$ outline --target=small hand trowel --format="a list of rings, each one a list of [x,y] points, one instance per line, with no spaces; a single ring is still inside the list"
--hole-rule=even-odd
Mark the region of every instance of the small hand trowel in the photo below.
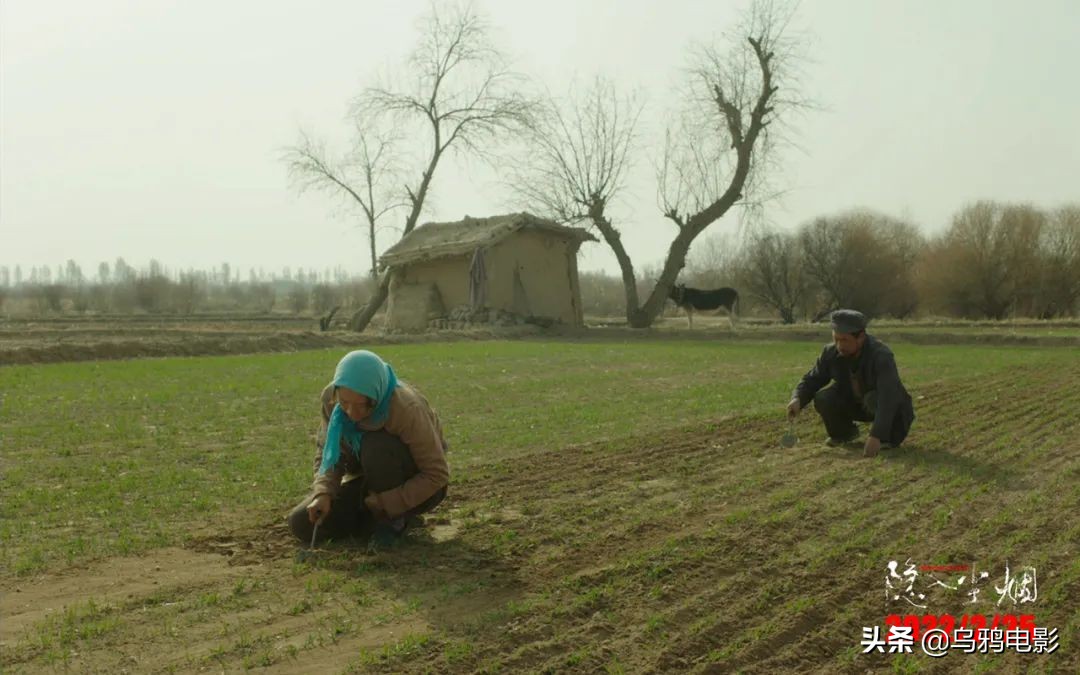
[[[795,432],[795,424],[793,419],[789,423],[789,430],[780,438],[780,445],[785,448],[790,448],[795,446],[798,442],[798,438]]]
[[[318,523],[314,524],[311,541],[308,549],[297,551],[297,562],[306,562],[312,559],[316,556],[315,545],[318,528]]]

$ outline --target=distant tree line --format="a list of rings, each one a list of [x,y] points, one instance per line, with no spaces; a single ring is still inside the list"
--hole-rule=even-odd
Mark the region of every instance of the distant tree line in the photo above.
[[[792,231],[767,227],[747,228],[741,237],[718,235],[700,238],[691,251],[679,280],[698,288],[737,287],[742,313],[794,322],[820,319],[838,307],[856,308],[873,317],[945,316],[978,319],[1074,317],[1080,315],[1080,203],[1047,210],[1030,205],[981,201],[961,209],[942,233],[928,238],[912,222],[866,209],[813,218]],[[9,315],[167,313],[187,315],[203,312],[285,313],[322,316],[335,307],[357,312],[373,296],[376,282],[367,276],[351,277],[342,271],[283,270],[278,274],[249,269],[246,281],[228,264],[209,270],[172,271],[153,259],[147,268],[135,269],[121,259],[100,265],[92,280],[72,261],[56,268],[0,267],[0,312]],[[625,277],[585,271],[579,276],[585,313],[592,316],[626,317]],[[643,291],[652,287],[662,267],[643,268],[637,282]]]
[[[960,210],[941,234],[928,238],[913,223],[866,209],[815,218],[790,231],[766,227],[748,228],[742,237],[709,236],[696,244],[679,279],[691,286],[705,288],[733,286],[740,290],[742,312],[778,318],[787,323],[819,319],[838,307],[854,308],[874,317],[946,316],[979,319],[1076,317],[1080,311],[1080,203],[1046,211],[1031,205],[979,201]],[[581,285],[586,314],[616,316],[623,312],[618,299],[622,279],[601,274],[582,274]]]
[[[342,268],[321,271],[286,267],[278,273],[252,268],[245,277],[228,263],[209,270],[171,270],[153,259],[147,267],[138,269],[119,258],[112,264],[102,262],[92,277],[85,274],[73,259],[54,269],[48,266],[29,267],[24,274],[22,266],[0,266],[0,314],[41,316],[53,314],[171,314],[190,315],[203,312],[281,313],[323,315],[335,307],[356,308],[367,302],[372,290],[370,279],[348,275]]]

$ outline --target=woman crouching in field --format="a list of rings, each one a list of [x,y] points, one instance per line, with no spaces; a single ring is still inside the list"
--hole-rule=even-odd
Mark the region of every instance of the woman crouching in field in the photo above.
[[[361,350],[349,352],[337,365],[333,381],[322,390],[322,447],[315,459],[315,476],[311,494],[292,511],[288,520],[292,533],[304,542],[310,542],[316,525],[318,541],[372,531],[373,546],[390,546],[403,532],[409,518],[434,509],[446,496],[449,475],[445,442],[438,416],[421,393],[406,383],[398,381],[391,366],[370,351]]]

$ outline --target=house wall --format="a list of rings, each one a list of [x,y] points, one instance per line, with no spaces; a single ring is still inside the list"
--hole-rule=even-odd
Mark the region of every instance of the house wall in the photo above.
[[[436,286],[431,282],[408,284],[392,283],[388,302],[386,319],[388,326],[396,330],[412,332],[426,330],[431,320],[445,315],[445,309]]]
[[[510,236],[489,250],[486,258],[488,277],[488,305],[522,314],[552,318],[573,325],[579,324],[578,311],[580,300],[576,301],[568,261],[569,244],[565,241],[534,232],[524,231]],[[515,269],[520,277],[521,287],[515,294]]]
[[[524,315],[552,318],[569,325],[581,325],[583,319],[577,275],[576,244],[535,232],[519,231],[487,250],[485,256],[487,279],[487,306]],[[469,303],[469,272],[472,252],[466,255],[443,258],[406,265],[395,287],[390,288],[391,302],[416,295],[412,293],[399,293],[397,285],[433,285],[437,288],[446,312]],[[395,326],[392,316],[388,316],[391,327],[412,330],[412,326]],[[515,292],[515,269],[520,279],[520,286]]]
[[[402,284],[417,284],[434,283],[438,289],[445,309],[449,311],[458,306],[469,303],[469,289],[468,285],[470,256],[457,256],[438,259],[407,265],[401,280]]]

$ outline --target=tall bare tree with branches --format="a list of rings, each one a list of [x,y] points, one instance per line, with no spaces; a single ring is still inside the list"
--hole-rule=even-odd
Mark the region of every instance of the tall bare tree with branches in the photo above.
[[[815,285],[818,305],[813,319],[818,320],[840,307],[856,309],[870,316],[889,315],[902,318],[914,312],[918,303],[914,269],[926,242],[915,225],[900,219],[865,209],[856,209],[839,214],[815,218],[800,229],[799,237],[804,268],[808,277]]]
[[[405,181],[401,188],[403,203],[407,210],[401,235],[408,235],[418,224],[441,160],[452,150],[486,159],[491,142],[521,129],[530,123],[537,109],[537,99],[528,95],[526,78],[511,70],[507,60],[491,41],[489,23],[471,6],[450,6],[433,4],[419,25],[420,38],[407,61],[407,74],[393,79],[395,83],[411,83],[412,87],[400,88],[386,84],[367,88],[351,103],[350,112],[353,119],[397,129],[413,138],[426,138],[418,175]],[[363,331],[386,300],[395,270],[382,271],[373,297],[350,319],[350,328]],[[377,146],[368,146],[369,156],[379,156]],[[317,181],[335,183],[323,174]]]
[[[418,127],[429,138],[426,160],[418,178],[404,187],[408,205],[402,236],[408,235],[419,222],[438,164],[450,149],[487,159],[489,144],[494,140],[522,129],[529,124],[537,108],[537,101],[528,95],[526,78],[511,69],[505,57],[491,42],[489,23],[469,5],[455,7],[448,10],[433,5],[421,24],[421,38],[408,61],[411,77],[399,79],[416,83],[411,89],[403,90],[382,86],[367,89],[354,101],[353,110],[356,116],[389,119],[400,127]],[[385,301],[395,270],[384,271],[373,298],[351,319],[351,328],[361,332]]]
[[[746,284],[751,295],[764,304],[776,310],[785,324],[796,323],[798,311],[806,300],[807,280],[802,259],[799,240],[794,234],[772,231],[758,231],[748,235],[741,274],[742,282]]]
[[[571,97],[569,107],[562,106],[549,94],[543,115],[537,117],[529,130],[532,160],[524,165],[512,162],[509,167],[509,188],[533,210],[559,221],[568,223],[586,221],[598,229],[614,253],[620,265],[628,306],[637,307],[637,291],[633,264],[621,242],[620,234],[607,216],[606,209],[623,188],[637,137],[637,126],[644,105],[636,95],[620,95],[610,80],[598,76],[582,95]]]
[[[705,46],[693,50],[684,97],[685,106],[665,135],[664,154],[658,165],[658,194],[662,215],[677,228],[657,280],[644,303],[639,298],[634,267],[608,208],[622,187],[637,135],[637,124],[641,108],[633,98],[620,97],[603,81],[584,98],[573,103],[570,113],[555,112],[553,122],[533,129],[535,168],[529,184],[517,187],[519,193],[547,215],[566,221],[585,221],[598,230],[620,265],[625,292],[627,322],[634,327],[649,327],[659,314],[697,236],[737,205],[745,205],[761,197],[770,150],[775,146],[774,126],[789,109],[802,104],[794,95],[781,95],[778,81],[792,79],[798,41],[785,35],[794,10],[788,3],[771,0],[756,0],[737,29],[721,47]]]
[[[369,247],[371,277],[378,277],[376,237],[380,222],[386,214],[405,205],[396,184],[400,168],[395,161],[394,136],[373,126],[367,127],[358,126],[353,149],[342,159],[337,161],[330,159],[324,143],[301,131],[298,143],[286,149],[282,157],[287,164],[291,182],[301,192],[316,190],[344,197],[348,203],[358,205],[365,218]]]

